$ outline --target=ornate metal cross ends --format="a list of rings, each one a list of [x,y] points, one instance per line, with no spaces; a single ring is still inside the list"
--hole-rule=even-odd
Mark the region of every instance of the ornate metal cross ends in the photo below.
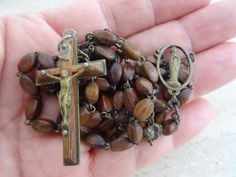
[[[20,84],[24,91],[33,97],[25,109],[26,120],[25,123],[32,126],[33,129],[41,133],[45,133],[60,132],[63,140],[63,151],[64,165],[75,165],[79,163],[80,157],[80,138],[82,138],[86,144],[94,148],[101,148],[114,151],[122,151],[128,149],[144,140],[151,144],[155,140],[161,135],[168,136],[176,131],[180,122],[179,107],[189,99],[192,91],[192,80],[194,54],[189,52],[177,45],[170,45],[156,51],[153,56],[148,57],[144,57],[139,49],[132,43],[125,40],[109,30],[100,30],[87,34],[83,43],[77,43],[77,39],[76,32],[72,30],[65,31],[61,40],[58,45],[59,55],[52,57],[49,55],[37,52],[25,55],[20,61],[18,65],[19,72],[17,74],[20,78]],[[41,112],[43,107],[42,96],[47,96],[48,94],[57,96],[60,109],[59,115],[56,121],[50,118],[42,118]]]

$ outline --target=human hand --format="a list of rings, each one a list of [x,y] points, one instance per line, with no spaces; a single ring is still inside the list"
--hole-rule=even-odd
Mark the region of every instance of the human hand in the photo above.
[[[51,176],[55,177],[94,176],[99,177],[106,176],[110,177],[129,176],[136,170],[159,158],[168,152],[185,143],[201,132],[213,116],[211,105],[205,100],[199,97],[221,86],[235,78],[236,72],[236,44],[225,42],[236,35],[236,21],[235,0],[228,0],[217,4],[207,5],[209,0],[197,0],[193,1],[185,0],[180,1],[164,0],[139,0],[135,1],[131,0],[108,1],[102,0],[88,0],[86,1],[79,1],[64,7],[40,13],[24,15],[12,15],[1,19],[0,24],[0,118],[0,154],[1,158],[0,167],[0,175],[6,177],[10,176],[39,177]],[[191,101],[180,109],[182,120],[179,130],[174,135],[160,138],[150,147],[148,143],[144,143],[124,152],[110,152],[102,150],[92,150],[82,142],[81,147],[81,165],[72,167],[62,167],[62,141],[60,136],[51,136],[38,134],[24,124],[24,107],[23,102],[28,99],[20,87],[18,78],[16,78],[17,65],[21,57],[28,52],[37,51],[53,54],[57,54],[57,44],[63,31],[68,28],[73,28],[77,30],[80,42],[87,32],[105,28],[109,28],[120,35],[137,44],[142,50],[146,56],[151,54],[158,48],[171,43],[177,43],[196,53],[196,58],[193,81],[194,85],[194,93]],[[46,102],[44,115],[50,117],[57,116],[49,114],[55,109],[51,107],[53,100],[49,98]]]

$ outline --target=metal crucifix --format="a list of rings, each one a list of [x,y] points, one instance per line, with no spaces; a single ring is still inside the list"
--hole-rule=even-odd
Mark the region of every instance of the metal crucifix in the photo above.
[[[61,61],[61,65],[60,68],[55,68],[40,70],[36,72],[36,86],[51,84],[60,82],[60,91],[58,95],[60,110],[63,118],[61,123],[63,140],[63,153],[64,165],[77,165],[80,160],[80,138],[79,103],[79,97],[78,78],[90,77],[106,75],[106,65],[105,60],[91,61],[93,62],[78,63],[77,48],[77,36],[75,30],[69,30],[64,32],[63,37],[58,46],[59,53],[59,57]]]

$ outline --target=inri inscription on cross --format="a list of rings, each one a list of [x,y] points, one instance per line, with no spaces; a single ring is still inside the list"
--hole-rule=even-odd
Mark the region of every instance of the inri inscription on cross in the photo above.
[[[58,46],[59,53],[59,57],[61,61],[61,66],[57,68],[46,69],[37,71],[36,74],[36,86],[45,85],[60,82],[60,91],[58,95],[59,104],[62,117],[62,124],[61,122],[63,141],[63,153],[64,165],[75,165],[79,163],[80,159],[80,138],[79,103],[79,97],[78,78],[98,76],[106,75],[106,64],[105,60],[100,60],[89,62],[82,63],[78,63],[77,48],[77,36],[75,30],[69,30],[64,32],[63,37]]]

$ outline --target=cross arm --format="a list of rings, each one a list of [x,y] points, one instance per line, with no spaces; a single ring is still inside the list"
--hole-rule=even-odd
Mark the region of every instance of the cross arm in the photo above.
[[[106,63],[106,62],[103,58],[102,60],[98,60],[89,62],[89,67],[81,74],[79,78],[86,78],[96,76],[102,76],[107,74]],[[61,69],[59,67],[57,68],[53,68],[45,70],[40,70],[36,71],[36,85],[38,86],[50,84],[57,83],[58,81],[58,80],[45,76],[44,72],[45,73],[46,72],[51,75],[56,76],[60,76]],[[74,74],[81,70],[83,70],[84,66],[84,63],[79,63],[81,64],[74,65],[72,66],[70,70],[71,70],[72,74]]]

